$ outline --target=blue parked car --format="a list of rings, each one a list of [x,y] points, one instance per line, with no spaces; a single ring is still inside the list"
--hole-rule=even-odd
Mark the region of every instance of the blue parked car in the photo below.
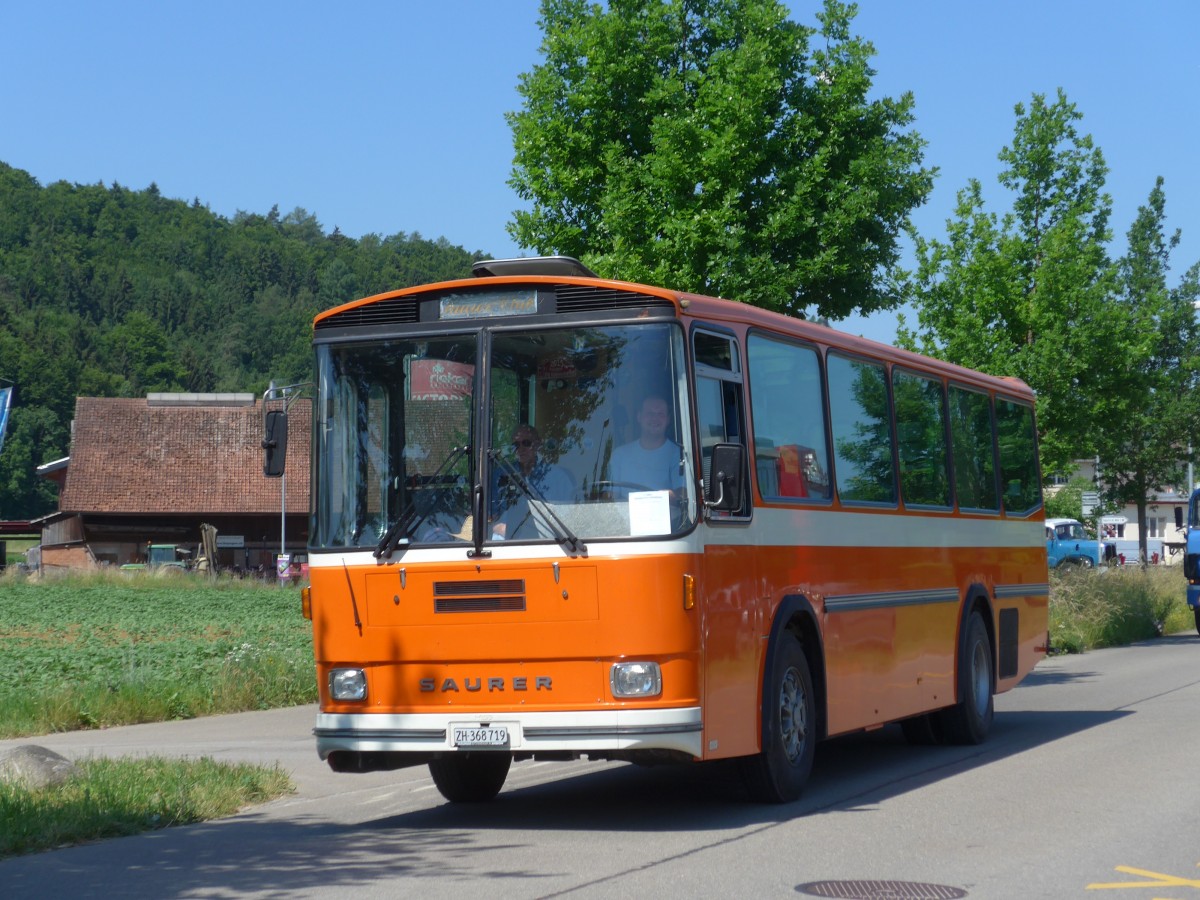
[[[1102,542],[1089,538],[1083,524],[1075,519],[1045,519],[1048,564],[1051,569],[1065,565],[1076,565],[1089,568],[1100,565],[1105,559],[1105,551]]]

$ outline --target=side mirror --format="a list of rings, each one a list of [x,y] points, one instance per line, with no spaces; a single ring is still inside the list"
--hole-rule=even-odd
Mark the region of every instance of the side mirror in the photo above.
[[[706,484],[706,505],[711,509],[726,511],[737,511],[741,509],[746,461],[746,451],[744,445],[732,443],[721,443],[713,447],[710,470],[711,475]]]
[[[287,412],[282,410],[272,410],[266,412],[264,420],[264,437],[262,443],[264,454],[263,474],[267,477],[280,477],[284,474],[287,446]]]
[[[1181,531],[1184,527],[1184,512],[1183,507],[1179,506],[1174,507],[1175,523],[1175,527]]]

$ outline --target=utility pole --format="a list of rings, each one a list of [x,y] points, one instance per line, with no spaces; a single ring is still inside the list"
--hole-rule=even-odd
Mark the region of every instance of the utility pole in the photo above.
[[[283,412],[285,417],[292,404],[303,395],[304,390],[312,386],[311,382],[299,383],[280,387],[272,380],[263,395],[264,423],[266,419],[267,405],[273,401],[283,401]],[[286,546],[286,462],[280,474],[281,494],[281,522],[280,557],[287,555]]]

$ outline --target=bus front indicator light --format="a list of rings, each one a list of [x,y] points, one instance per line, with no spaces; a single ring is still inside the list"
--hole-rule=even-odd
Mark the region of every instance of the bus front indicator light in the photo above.
[[[637,698],[656,697],[662,693],[662,681],[660,665],[653,662],[624,662],[613,664],[610,676],[611,689],[615,698]]]
[[[347,701],[360,701],[366,698],[366,685],[365,674],[362,669],[335,669],[330,672],[329,680],[330,694],[334,700]]]

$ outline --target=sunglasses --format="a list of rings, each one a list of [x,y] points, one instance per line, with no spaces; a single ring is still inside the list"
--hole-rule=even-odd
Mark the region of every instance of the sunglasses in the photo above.
[[[531,439],[525,438],[527,439],[517,439],[513,441],[513,446],[521,448],[529,448],[533,447],[535,442]]]

